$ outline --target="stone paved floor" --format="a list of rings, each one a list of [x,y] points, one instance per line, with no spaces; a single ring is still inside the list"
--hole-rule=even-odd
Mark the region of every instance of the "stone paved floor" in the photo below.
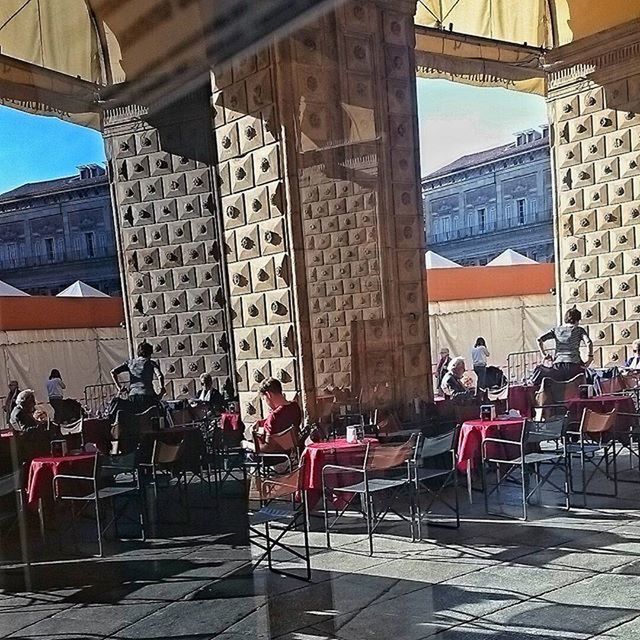
[[[374,557],[370,557],[362,527],[334,535],[334,549],[327,551],[319,520],[314,518],[312,584],[258,570],[248,574],[250,555],[241,501],[230,497],[217,504],[205,494],[195,498],[192,523],[159,524],[149,542],[111,542],[106,560],[82,557],[94,549],[84,544],[77,550],[53,534],[45,550],[48,555],[57,554],[58,560],[33,565],[31,590],[27,590],[20,569],[0,569],[0,637],[23,639],[116,639],[239,640],[275,638],[282,640],[418,640],[426,637],[435,640],[543,640],[547,638],[629,640],[640,639],[640,529],[638,496],[640,485],[620,484],[620,498],[591,498],[589,509],[534,509],[530,523],[485,516],[481,494],[475,494],[473,506],[462,495],[463,521],[459,531],[429,528],[423,542],[412,543],[403,523],[391,523],[376,536]],[[294,543],[301,543],[300,534],[291,534]]]

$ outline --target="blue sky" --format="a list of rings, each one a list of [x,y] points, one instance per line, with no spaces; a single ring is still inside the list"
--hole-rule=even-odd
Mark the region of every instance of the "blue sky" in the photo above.
[[[421,155],[421,168],[423,176],[462,156],[511,142],[514,138],[513,134],[521,130],[535,127],[548,122],[544,97],[516,92],[500,88],[479,88],[443,80],[418,80],[417,88]]]
[[[514,132],[546,123],[546,108],[543,98],[500,89],[482,89],[440,80],[418,80],[418,98],[422,170],[424,175],[464,155],[513,141]],[[55,178],[75,174],[78,165],[105,161],[103,144],[100,133],[49,117],[34,116],[0,106],[0,193],[25,183]]]

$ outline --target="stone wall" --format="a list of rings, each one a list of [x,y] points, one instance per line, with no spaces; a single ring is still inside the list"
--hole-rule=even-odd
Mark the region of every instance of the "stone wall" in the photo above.
[[[629,356],[631,343],[639,335],[640,305],[638,293],[640,265],[640,76],[637,63],[640,52],[640,33],[634,23],[570,45],[550,54],[549,101],[550,116],[553,122],[553,147],[558,205],[558,242],[560,293],[563,310],[574,304],[581,310],[595,344],[595,360],[598,365],[619,365]]]
[[[213,185],[208,87],[162,112],[150,115],[144,110],[135,107],[116,109],[106,113],[104,130],[114,195],[114,214],[121,259],[122,279],[129,339],[134,346],[145,340],[150,342],[168,380],[168,397],[194,393],[198,376],[205,371],[211,373],[219,388],[232,387],[227,301],[218,219],[218,197]]]

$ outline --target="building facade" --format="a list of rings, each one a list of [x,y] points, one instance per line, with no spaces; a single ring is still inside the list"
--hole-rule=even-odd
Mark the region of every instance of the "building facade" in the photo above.
[[[554,261],[552,191],[548,128],[544,126],[539,130],[529,130],[517,134],[515,142],[463,157],[423,178],[422,189],[427,248],[463,265],[484,265],[506,249],[511,248],[539,262]]]
[[[27,184],[0,195],[0,279],[28,293],[35,295],[55,295],[74,281],[81,280],[108,294],[120,294],[120,282],[108,176],[104,168],[97,165],[80,166],[78,175],[49,181]]]

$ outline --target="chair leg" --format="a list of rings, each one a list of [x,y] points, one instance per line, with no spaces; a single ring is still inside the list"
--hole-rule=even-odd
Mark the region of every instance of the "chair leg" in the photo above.
[[[460,510],[458,490],[458,474],[457,470],[454,465],[453,474],[454,492],[455,506],[456,524],[456,528],[460,528]]]
[[[102,528],[99,500],[96,497],[95,504],[96,518],[97,528],[97,532],[99,552],[99,557],[104,557],[103,549]]]
[[[327,548],[329,549],[331,548],[330,535],[330,530],[329,521],[327,500],[325,483],[323,477],[322,488],[323,506],[326,538]]]
[[[369,555],[373,557],[373,524],[372,520],[373,516],[373,508],[372,497],[370,496],[368,490],[365,493],[366,510],[367,532],[369,540]]]
[[[528,516],[527,511],[527,506],[528,496],[527,498],[528,490],[528,472],[526,466],[524,462],[524,455],[521,465],[522,494],[523,504],[523,520],[526,521]]]

